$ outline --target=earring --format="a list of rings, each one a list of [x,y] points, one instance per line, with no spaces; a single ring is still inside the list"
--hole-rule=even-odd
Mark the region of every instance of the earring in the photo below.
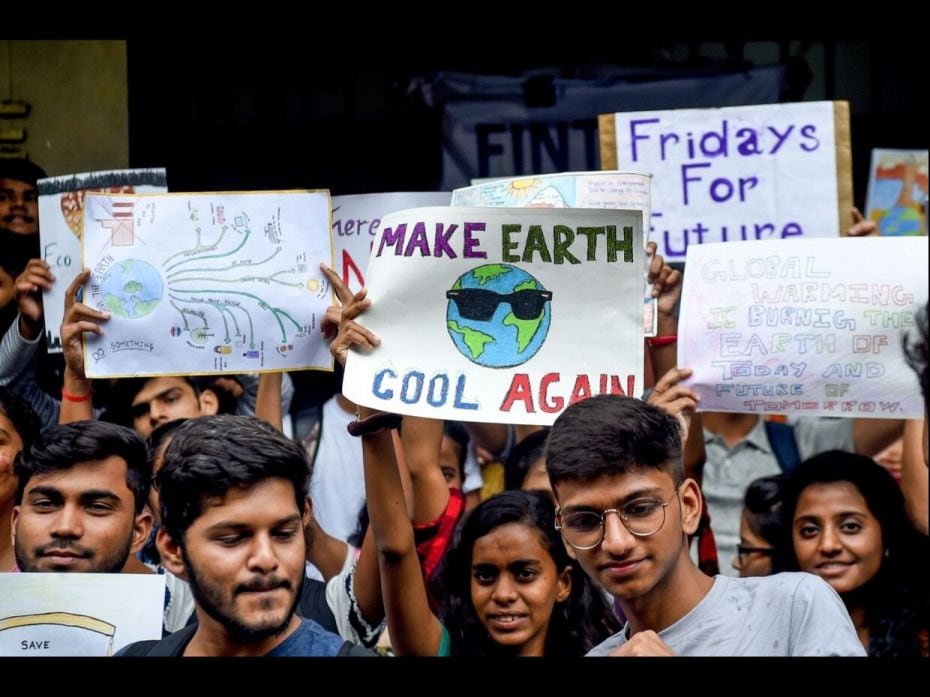
[[[884,557],[886,558],[890,558],[890,549],[886,548],[884,551]]]

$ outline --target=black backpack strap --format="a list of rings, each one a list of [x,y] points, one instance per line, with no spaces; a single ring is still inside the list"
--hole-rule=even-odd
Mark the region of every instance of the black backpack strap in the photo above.
[[[119,656],[179,656],[196,631],[197,624],[187,626],[176,632],[160,640],[149,640],[136,642],[126,647],[119,652]]]
[[[765,420],[764,424],[769,443],[781,469],[784,474],[789,474],[800,464],[801,459],[792,425],[769,420]]]

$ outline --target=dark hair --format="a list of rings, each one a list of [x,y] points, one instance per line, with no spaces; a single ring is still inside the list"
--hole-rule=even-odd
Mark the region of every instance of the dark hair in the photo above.
[[[109,401],[103,418],[110,422],[132,427],[134,422],[132,402],[148,381],[162,377],[177,377],[191,387],[197,398],[204,389],[209,389],[205,378],[192,376],[178,375],[176,376],[163,376],[128,378],[121,378],[116,381],[111,392]]]
[[[471,599],[472,556],[475,542],[499,527],[511,523],[519,523],[536,530],[559,572],[567,566],[571,567],[572,590],[568,599],[554,607],[547,634],[545,648],[545,656],[580,656],[618,630],[620,623],[593,582],[567,554],[562,540],[554,526],[555,507],[544,492],[506,491],[484,501],[471,511],[458,525],[451,545],[434,576],[434,596],[439,603],[439,613],[442,623],[450,633],[452,654],[473,656],[504,655],[504,649],[490,640],[487,631],[479,621]]]
[[[443,427],[443,434],[455,442],[458,447],[459,453],[458,460],[459,476],[464,483],[465,477],[465,462],[468,454],[469,434],[462,424],[456,421],[445,421]]]
[[[782,509],[783,493],[786,481],[786,474],[758,478],[749,484],[744,495],[744,510],[749,528],[758,536],[773,547],[772,563],[773,573],[784,570],[788,564],[779,553],[782,549],[783,527]]]
[[[147,501],[151,480],[151,465],[145,443],[135,431],[119,425],[97,421],[80,421],[62,425],[56,425],[43,432],[28,449],[24,449],[16,459],[14,470],[19,479],[16,503],[21,505],[27,484],[34,475],[67,470],[80,463],[101,460],[113,456],[121,457],[127,464],[126,485],[133,492],[136,514],[140,513]]]
[[[554,487],[562,480],[592,480],[604,475],[624,474],[633,470],[652,468],[666,471],[677,482],[683,478],[682,452],[680,426],[677,420],[662,410],[638,399],[613,395],[600,395],[573,404],[557,418],[549,434],[545,453],[547,470]]]
[[[925,411],[930,412],[930,406],[928,406],[928,396],[930,396],[930,336],[928,336],[928,313],[930,313],[930,302],[924,308],[919,308],[914,318],[915,330],[906,334],[903,339],[905,354],[908,363],[918,376],[921,390],[925,403]]]
[[[164,445],[183,424],[190,420],[189,418],[181,418],[163,423],[156,427],[149,435],[146,440],[150,452],[153,458],[154,458],[159,449]]]
[[[244,489],[270,478],[284,478],[292,484],[298,509],[305,511],[310,466],[303,448],[280,433],[269,424],[253,417],[226,415],[217,415],[188,420],[177,429],[164,454],[163,466],[154,480],[159,494],[162,525],[172,538],[183,545],[183,534],[201,514],[209,501],[224,497],[231,488]]]
[[[505,488],[509,490],[520,489],[533,463],[545,456],[546,441],[548,436],[548,430],[540,430],[529,434],[514,446],[504,465],[505,481]]]
[[[36,187],[38,179],[46,178],[46,173],[42,168],[33,162],[25,158],[6,158],[0,157],[0,179],[9,179],[28,183]]]
[[[17,432],[23,444],[22,450],[26,450],[39,435],[41,427],[41,422],[31,406],[16,393],[0,385],[0,413],[7,417]]]
[[[799,569],[792,541],[793,522],[800,495],[808,486],[819,483],[848,482],[855,486],[864,499],[868,508],[881,527],[884,552],[881,565],[875,577],[855,593],[855,602],[865,608],[866,620],[870,633],[869,655],[920,655],[919,633],[928,628],[927,564],[928,555],[928,539],[915,530],[907,517],[903,495],[898,485],[887,471],[868,457],[835,450],[822,453],[801,463],[786,481],[783,502],[784,544],[789,553],[785,556],[791,570]]]

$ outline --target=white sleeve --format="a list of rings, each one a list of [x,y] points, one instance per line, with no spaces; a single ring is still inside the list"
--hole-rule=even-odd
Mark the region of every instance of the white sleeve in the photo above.
[[[327,582],[325,592],[326,602],[334,616],[340,636],[350,642],[369,647],[376,643],[384,626],[384,620],[374,626],[368,623],[360,610],[354,590],[355,564],[357,549],[351,545],[347,545],[348,549],[345,563],[342,571]]]

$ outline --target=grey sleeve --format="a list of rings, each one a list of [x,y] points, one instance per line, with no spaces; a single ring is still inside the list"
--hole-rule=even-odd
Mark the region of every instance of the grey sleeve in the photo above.
[[[789,656],[865,656],[866,652],[861,643],[845,606],[836,591],[819,577],[811,574],[798,574],[802,577],[794,592],[791,610],[789,638],[790,644]]]
[[[18,315],[0,342],[0,383],[27,401],[39,417],[43,428],[57,424],[60,411],[60,402],[43,391],[38,383],[36,372],[39,342],[44,340],[42,333],[35,341],[28,341],[20,335],[18,327]]]
[[[9,385],[24,373],[28,367],[34,363],[40,341],[44,337],[40,335],[35,341],[29,341],[21,336],[18,329],[19,323],[19,315],[18,313],[0,342],[0,385],[5,386]]]
[[[855,452],[853,436],[853,418],[816,417],[799,417],[794,426],[796,439],[801,458],[806,459],[816,454],[830,450],[845,450],[851,452]]]

